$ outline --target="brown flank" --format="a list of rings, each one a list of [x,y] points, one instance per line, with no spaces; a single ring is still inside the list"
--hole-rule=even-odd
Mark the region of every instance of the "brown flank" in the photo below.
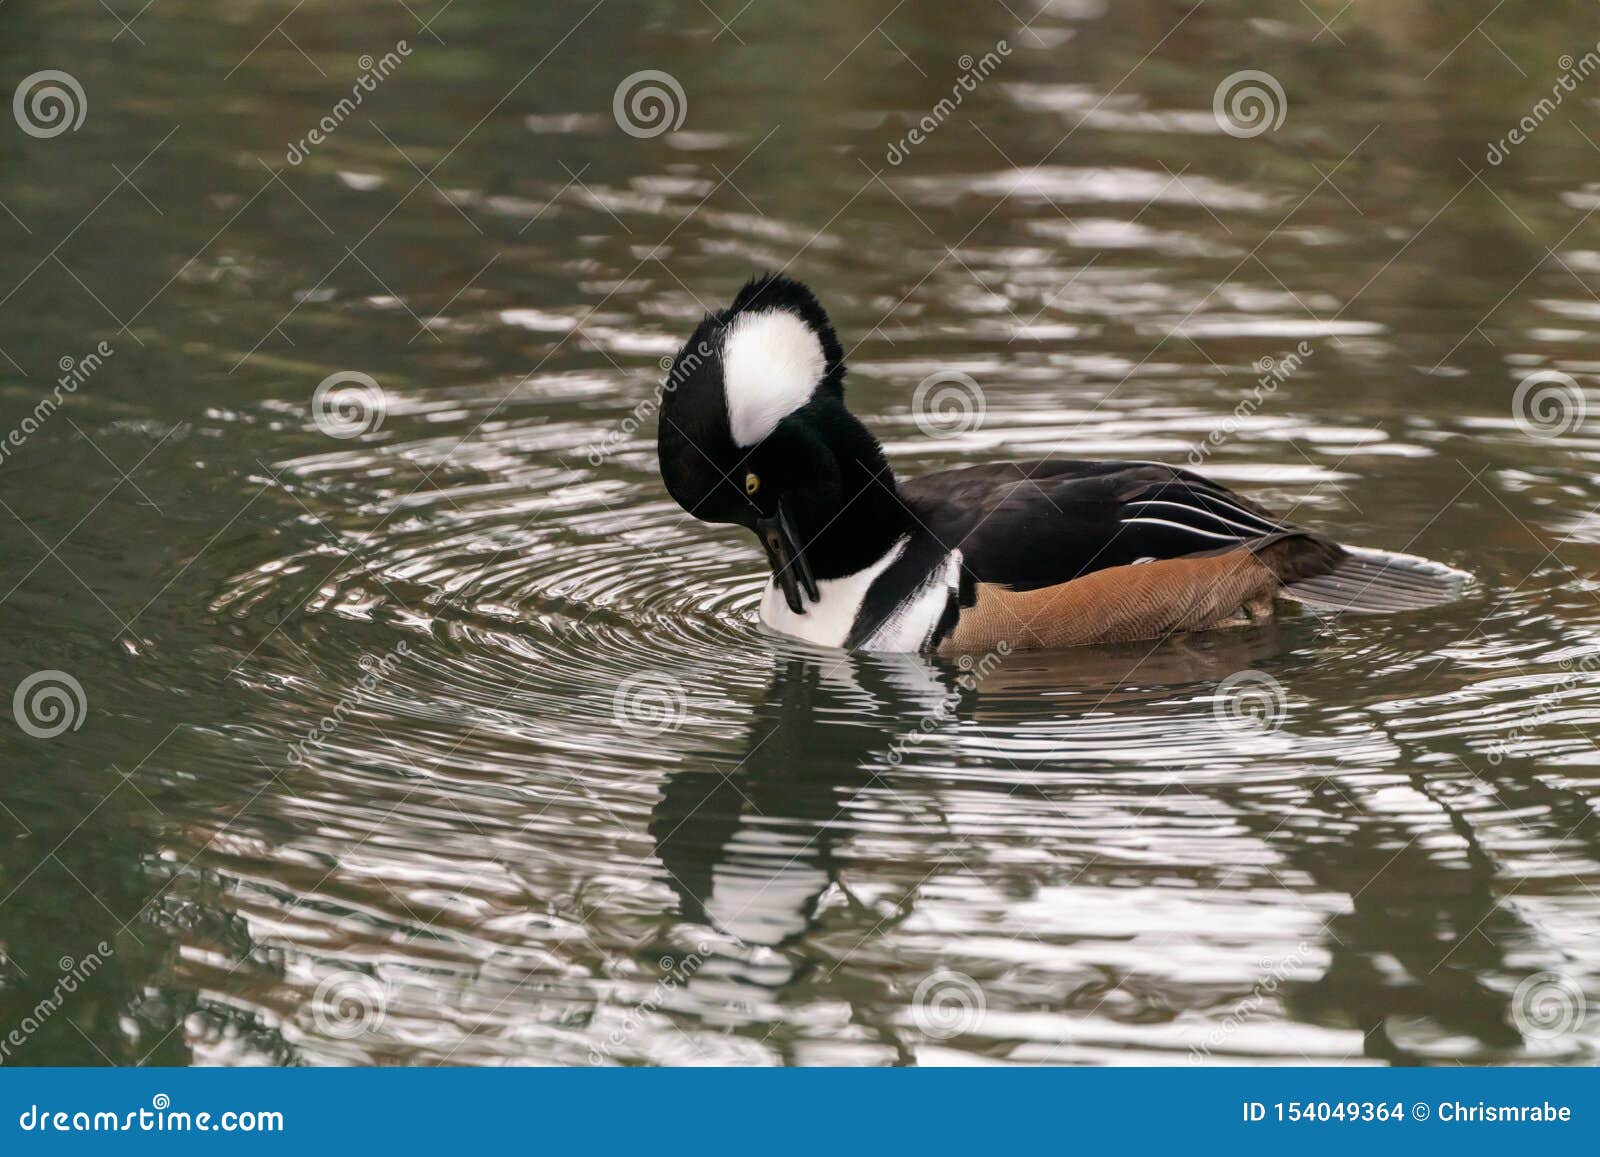
[[[1343,554],[1337,546],[1309,535],[1277,535],[1224,551],[1101,569],[1061,584],[1022,592],[994,583],[977,583],[975,604],[963,608],[956,626],[938,648],[942,654],[955,654],[992,649],[1004,641],[1013,649],[1043,649],[1159,638],[1169,634],[1247,623],[1271,616],[1273,596],[1284,583],[1331,569]]]

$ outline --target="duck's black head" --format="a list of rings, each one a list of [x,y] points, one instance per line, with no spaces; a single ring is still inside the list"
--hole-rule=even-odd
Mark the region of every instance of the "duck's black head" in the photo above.
[[[894,492],[894,483],[877,440],[844,408],[844,352],[823,309],[806,285],[779,275],[765,275],[747,283],[727,309],[707,316],[677,355],[665,383],[658,435],[659,465],[669,494],[691,515],[706,522],[739,524],[757,532],[792,610],[803,613],[806,598],[817,599],[816,581],[848,575],[878,560],[899,535],[908,517]]]

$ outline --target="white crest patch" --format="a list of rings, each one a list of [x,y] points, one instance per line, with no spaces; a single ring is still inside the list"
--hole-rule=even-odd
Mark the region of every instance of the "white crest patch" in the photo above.
[[[784,310],[740,314],[731,326],[722,349],[725,388],[732,438],[741,447],[751,447],[766,438],[783,418],[806,403],[825,374],[826,361],[821,341],[799,316]]]

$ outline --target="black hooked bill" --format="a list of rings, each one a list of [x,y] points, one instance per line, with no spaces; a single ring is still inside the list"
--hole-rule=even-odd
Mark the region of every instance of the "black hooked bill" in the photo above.
[[[791,611],[797,614],[805,614],[805,608],[801,598],[801,590],[814,603],[820,600],[820,592],[793,527],[781,502],[774,514],[757,520],[754,527],[765,549],[775,580],[782,589]]]

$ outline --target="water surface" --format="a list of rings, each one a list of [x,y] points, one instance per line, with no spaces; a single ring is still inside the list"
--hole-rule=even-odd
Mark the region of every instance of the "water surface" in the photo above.
[[[1598,38],[1592,4],[956,3],[762,5],[601,3],[55,4],[10,0],[0,12],[0,89],[48,68],[72,74],[87,105],[78,129],[40,137],[0,123],[0,426],[19,432],[64,373],[74,384],[0,459],[0,693],[50,671],[68,717],[5,717],[0,732],[0,1027],[34,1021],[8,1063],[288,1064],[1593,1063],[1597,1041],[1583,995],[1600,993],[1597,656],[1600,439],[1574,405],[1600,374],[1600,75],[1584,76],[1494,165],[1488,151],[1570,75]],[[763,567],[749,535],[688,520],[659,487],[651,405],[666,356],[753,271],[781,267],[818,288],[850,350],[850,397],[904,475],[989,457],[1108,456],[1185,461],[1345,541],[1424,553],[1476,576],[1462,602],[1406,618],[1290,618],[1246,630],[974,665],[812,652],[766,635],[754,621]],[[1282,89],[1264,130],[1217,119],[1218,87],[1252,69]],[[613,111],[619,85],[645,69],[669,74],[670,132]],[[47,1017],[38,1002],[92,958],[95,970]],[[369,405],[328,409],[312,399],[330,376]],[[1521,381],[1558,387],[1538,410]]]

